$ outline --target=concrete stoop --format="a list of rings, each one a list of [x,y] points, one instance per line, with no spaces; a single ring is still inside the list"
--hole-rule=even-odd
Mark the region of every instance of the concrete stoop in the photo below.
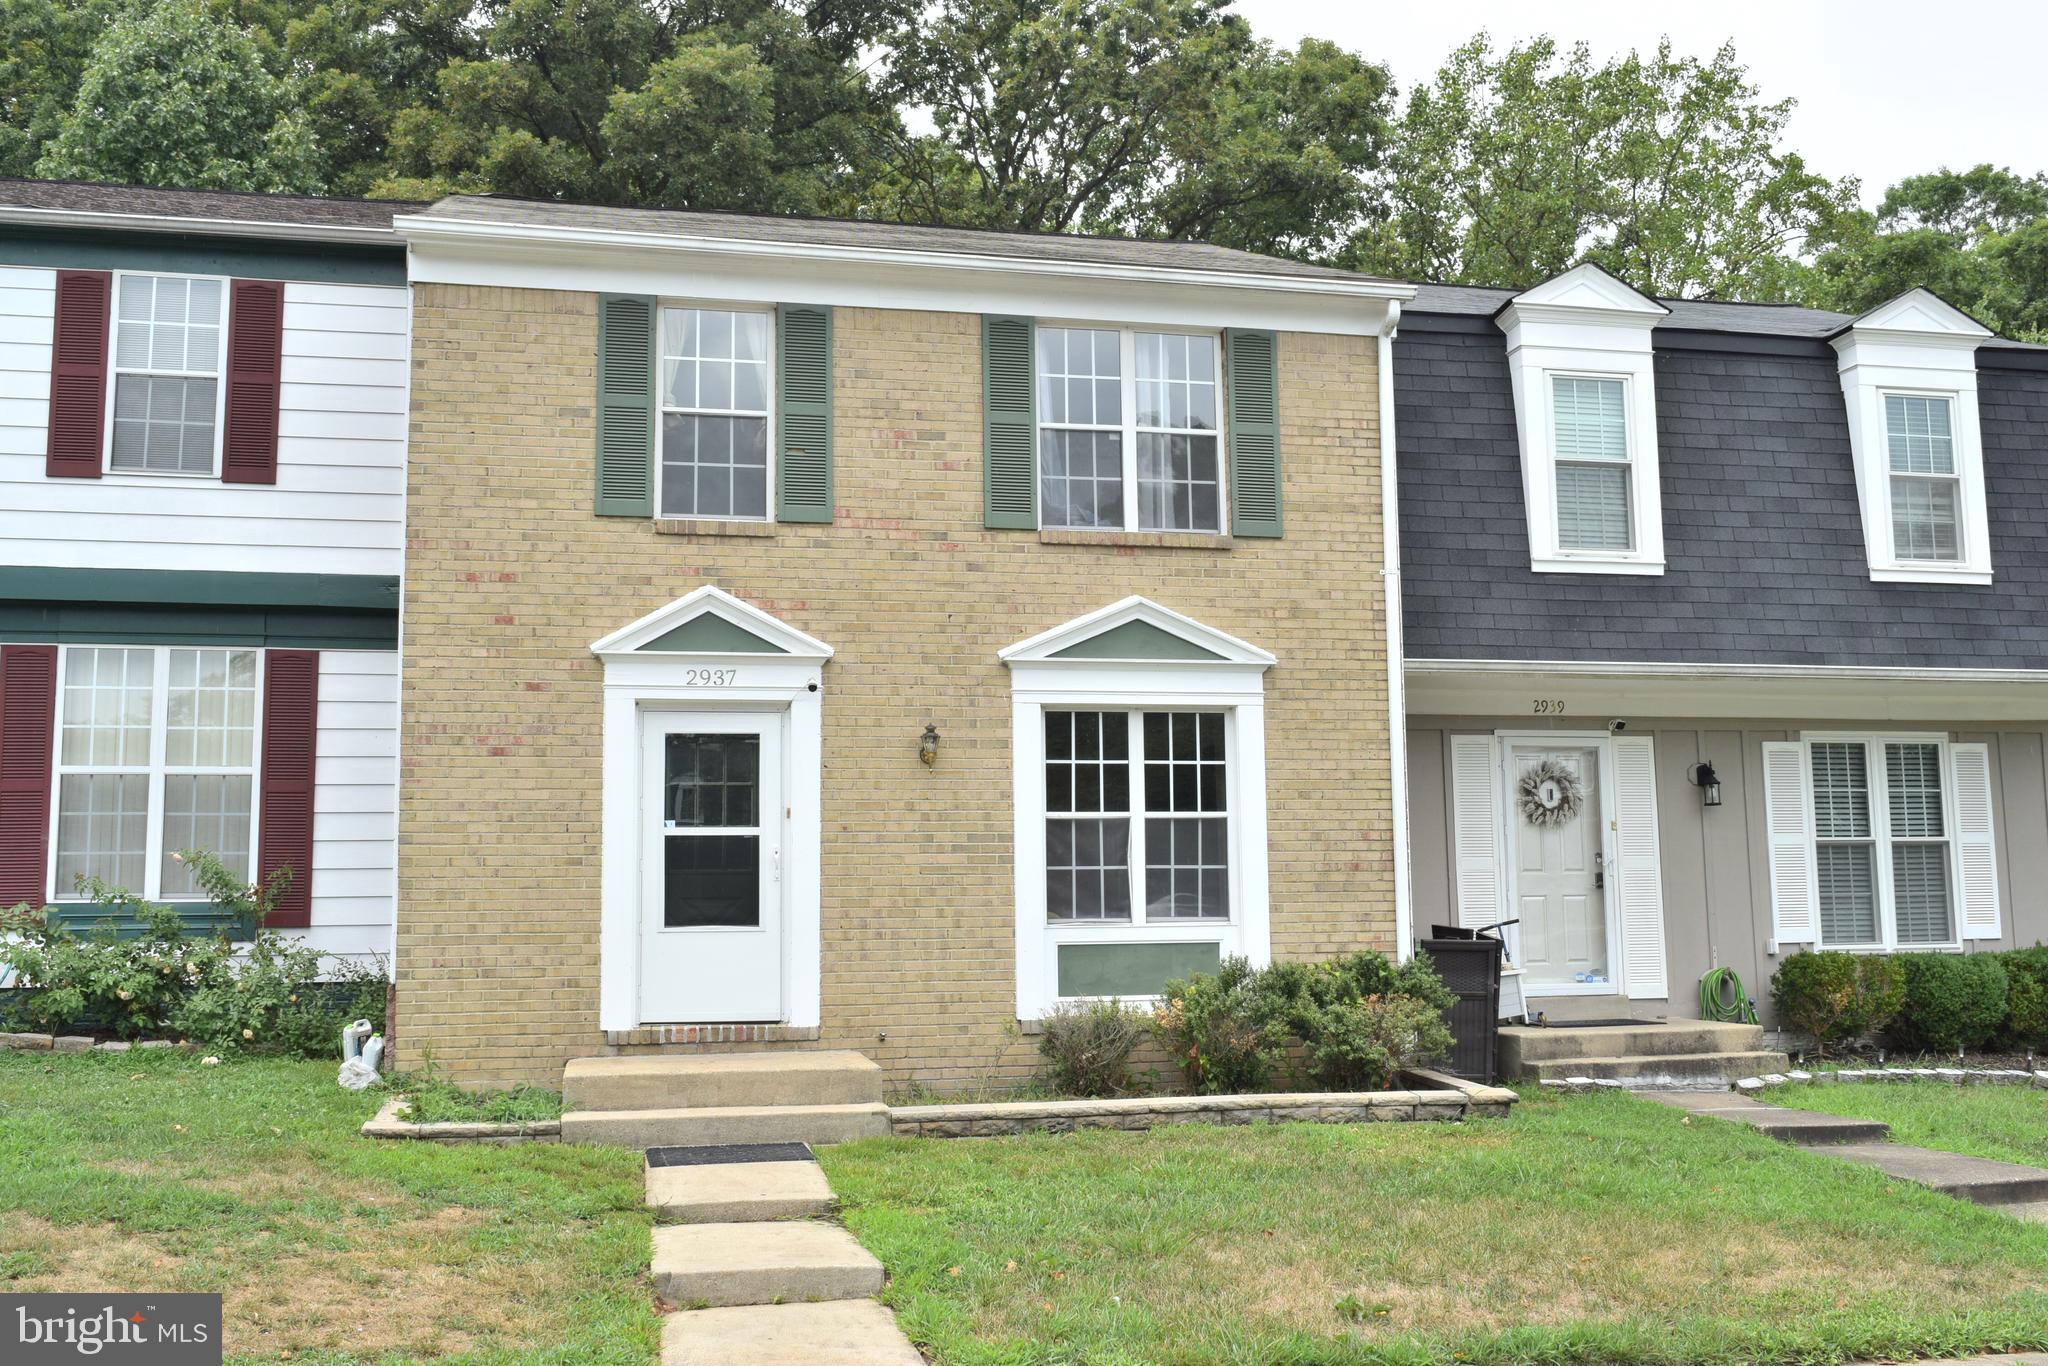
[[[1534,1082],[1585,1079],[1619,1083],[1632,1089],[1719,1088],[1741,1077],[1788,1067],[1786,1055],[1765,1049],[1762,1028],[1753,1025],[1696,1021],[1645,1021],[1627,1025],[1576,1026],[1566,1023],[1543,1027],[1513,1026],[1500,1029],[1500,1073],[1508,1079]]]
[[[639,1148],[790,1142],[824,1144],[889,1134],[887,1110],[882,1102],[883,1074],[876,1062],[850,1049],[690,1056],[605,1056],[571,1060],[564,1069],[564,1113],[559,1134],[564,1142],[600,1143]]]
[[[888,1108],[878,1101],[858,1104],[820,1105],[793,1104],[696,1108],[564,1111],[561,1122],[560,1138],[566,1142],[611,1144],[642,1149],[666,1146],[703,1146],[790,1142],[820,1145],[889,1135]]]
[[[1578,1078],[1616,1081],[1632,1089],[1664,1089],[1702,1086],[1722,1089],[1739,1078],[1783,1070],[1790,1065],[1786,1054],[1761,1051],[1684,1054],[1587,1056],[1524,1062],[1517,1073],[1508,1074],[1525,1081],[1562,1081]]]

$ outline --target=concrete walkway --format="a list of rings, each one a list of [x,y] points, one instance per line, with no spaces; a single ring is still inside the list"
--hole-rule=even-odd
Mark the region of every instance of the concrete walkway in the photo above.
[[[828,1213],[834,1200],[821,1170],[800,1145],[780,1144],[657,1150],[648,1152],[646,1203],[657,1213],[652,1270],[658,1292],[679,1309],[663,1323],[661,1366],[720,1366],[741,1361],[760,1366],[923,1366],[923,1358],[898,1329],[890,1312],[873,1299],[884,1283],[884,1268],[843,1227],[811,1217]]]
[[[1887,1175],[2032,1221],[2048,1222],[2048,1170],[1890,1142],[1888,1124],[1771,1105],[1732,1092],[1643,1091],[1643,1097],[1697,1115],[1743,1124],[1780,1141],[1825,1151],[1844,1160],[1876,1168]],[[2019,1361],[2027,1358],[1996,1358]]]

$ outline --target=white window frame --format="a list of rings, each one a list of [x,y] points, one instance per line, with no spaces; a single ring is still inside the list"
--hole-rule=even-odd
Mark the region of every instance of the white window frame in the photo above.
[[[1962,872],[1956,814],[1956,785],[1950,739],[1946,734],[1901,732],[1807,732],[1800,734],[1809,854],[1815,871],[1814,937],[1817,949],[1869,953],[1961,951],[1963,944]],[[1867,943],[1839,943],[1826,941],[1818,899],[1818,838],[1812,759],[1815,744],[1860,744],[1864,747],[1871,813],[1871,835],[1879,940]],[[1949,908],[1951,936],[1943,942],[1903,943],[1898,941],[1891,852],[1893,846],[1887,769],[1883,758],[1886,744],[1934,744],[1938,749]],[[1903,837],[1904,843],[1928,843],[1932,840]]]
[[[654,519],[658,521],[739,522],[774,524],[777,519],[777,418],[780,359],[780,315],[775,305],[715,300],[663,299],[657,304],[655,324],[655,372],[656,396],[654,446]],[[709,516],[701,514],[667,514],[662,511],[666,463],[662,456],[663,418],[670,414],[718,417],[765,417],[766,467],[764,516]],[[662,370],[667,358],[665,348],[665,314],[684,310],[763,315],[768,322],[768,355],[766,365],[765,415],[737,409],[672,408],[667,402]]]
[[[1275,659],[1264,650],[1135,596],[1053,628],[999,652],[1011,671],[1018,1018],[1033,1021],[1058,1004],[1058,953],[1067,944],[1216,944],[1220,958],[1240,954],[1259,967],[1270,961],[1269,890],[1263,676]],[[1131,921],[1049,920],[1046,909],[1044,712],[1049,711],[1210,711],[1225,714],[1226,802],[1229,808],[1230,919],[1144,920],[1137,882]],[[1059,652],[1135,619],[1171,632],[1213,654],[1213,659],[1124,659],[1063,657]],[[1142,879],[1141,853],[1134,837],[1133,876]]]
[[[59,646],[53,723],[49,822],[46,846],[50,851],[47,885],[49,905],[78,905],[87,901],[75,888],[58,886],[56,850],[61,810],[62,779],[68,775],[115,772],[147,775],[148,787],[143,886],[125,889],[141,899],[154,902],[162,900],[162,866],[165,854],[164,840],[166,760],[169,688],[169,657],[174,650],[250,652],[256,656],[254,710],[251,741],[251,762],[249,767],[178,765],[176,773],[251,777],[249,844],[252,882],[260,854],[263,735],[265,691],[265,652],[261,647],[210,645],[133,645],[116,642],[84,642]],[[67,764],[63,761],[64,707],[72,651],[80,649],[146,650],[152,652],[149,758],[146,765]],[[182,904],[196,899],[193,895],[180,894]]]
[[[1830,340],[1837,352],[1866,547],[1868,571],[1871,582],[1988,585],[1994,582],[1979,417],[1975,348],[1993,334],[1927,291],[1915,289],[1869,312]],[[1891,395],[1950,399],[1963,558],[1949,561],[1907,559],[1898,554],[1892,525],[1891,478],[1885,399]]]
[[[1033,478],[1039,482],[1033,493],[1040,509],[1040,529],[1076,534],[1134,532],[1148,534],[1225,537],[1230,533],[1230,508],[1227,394],[1224,381],[1223,336],[1220,330],[1145,324],[1126,325],[1101,321],[1047,318],[1034,320],[1031,362],[1033,373]],[[1218,479],[1218,516],[1216,529],[1147,528],[1141,524],[1137,437],[1140,433],[1199,434],[1137,425],[1136,337],[1139,333],[1204,337],[1211,341],[1216,402],[1216,440]],[[1037,408],[1043,377],[1038,368],[1037,331],[1050,328],[1116,332],[1119,336],[1121,424],[1117,426],[1068,422],[1050,423],[1040,418]],[[1122,527],[1054,525],[1044,519],[1042,434],[1047,430],[1120,432],[1124,518]]]
[[[1542,399],[1544,427],[1543,436],[1549,468],[1551,535],[1554,556],[1563,560],[1632,560],[1641,541],[1642,511],[1637,505],[1636,489],[1640,481],[1636,469],[1637,441],[1634,422],[1635,394],[1633,378],[1629,373],[1563,369],[1551,369],[1544,371]],[[1625,549],[1568,547],[1563,544],[1558,489],[1561,467],[1567,464],[1624,469],[1628,496],[1629,547]],[[1558,450],[1555,384],[1558,379],[1617,382],[1622,390],[1625,455],[1621,462],[1562,456]]]
[[[232,311],[232,281],[231,277],[175,271],[113,271],[113,288],[109,303],[103,426],[102,476],[120,479],[135,478],[147,481],[163,479],[216,480],[221,479]],[[216,382],[216,407],[213,426],[212,467],[209,471],[156,471],[113,467],[112,460],[115,431],[115,401],[119,377],[125,374],[181,378],[213,378]],[[121,290],[128,279],[176,279],[216,281],[221,287],[221,317],[216,370],[212,372],[123,369],[118,363]]]

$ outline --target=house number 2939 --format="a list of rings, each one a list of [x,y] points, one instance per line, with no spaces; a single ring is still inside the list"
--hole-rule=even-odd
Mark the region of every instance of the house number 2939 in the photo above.
[[[1565,710],[1565,702],[1560,699],[1536,699],[1533,703],[1532,710],[1533,714],[1542,715],[1562,715]]]
[[[699,669],[693,668],[685,671],[685,686],[722,687],[731,686],[736,680],[737,671],[733,669]]]

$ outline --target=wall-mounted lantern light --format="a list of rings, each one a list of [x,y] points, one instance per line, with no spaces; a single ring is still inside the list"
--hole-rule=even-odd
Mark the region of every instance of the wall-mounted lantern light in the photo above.
[[[919,759],[926,767],[935,765],[939,750],[940,736],[934,723],[927,723],[919,743]]]
[[[1722,803],[1721,783],[1711,761],[1702,761],[1694,766],[1689,775],[1690,781],[1702,791],[1703,807],[1719,807]]]

